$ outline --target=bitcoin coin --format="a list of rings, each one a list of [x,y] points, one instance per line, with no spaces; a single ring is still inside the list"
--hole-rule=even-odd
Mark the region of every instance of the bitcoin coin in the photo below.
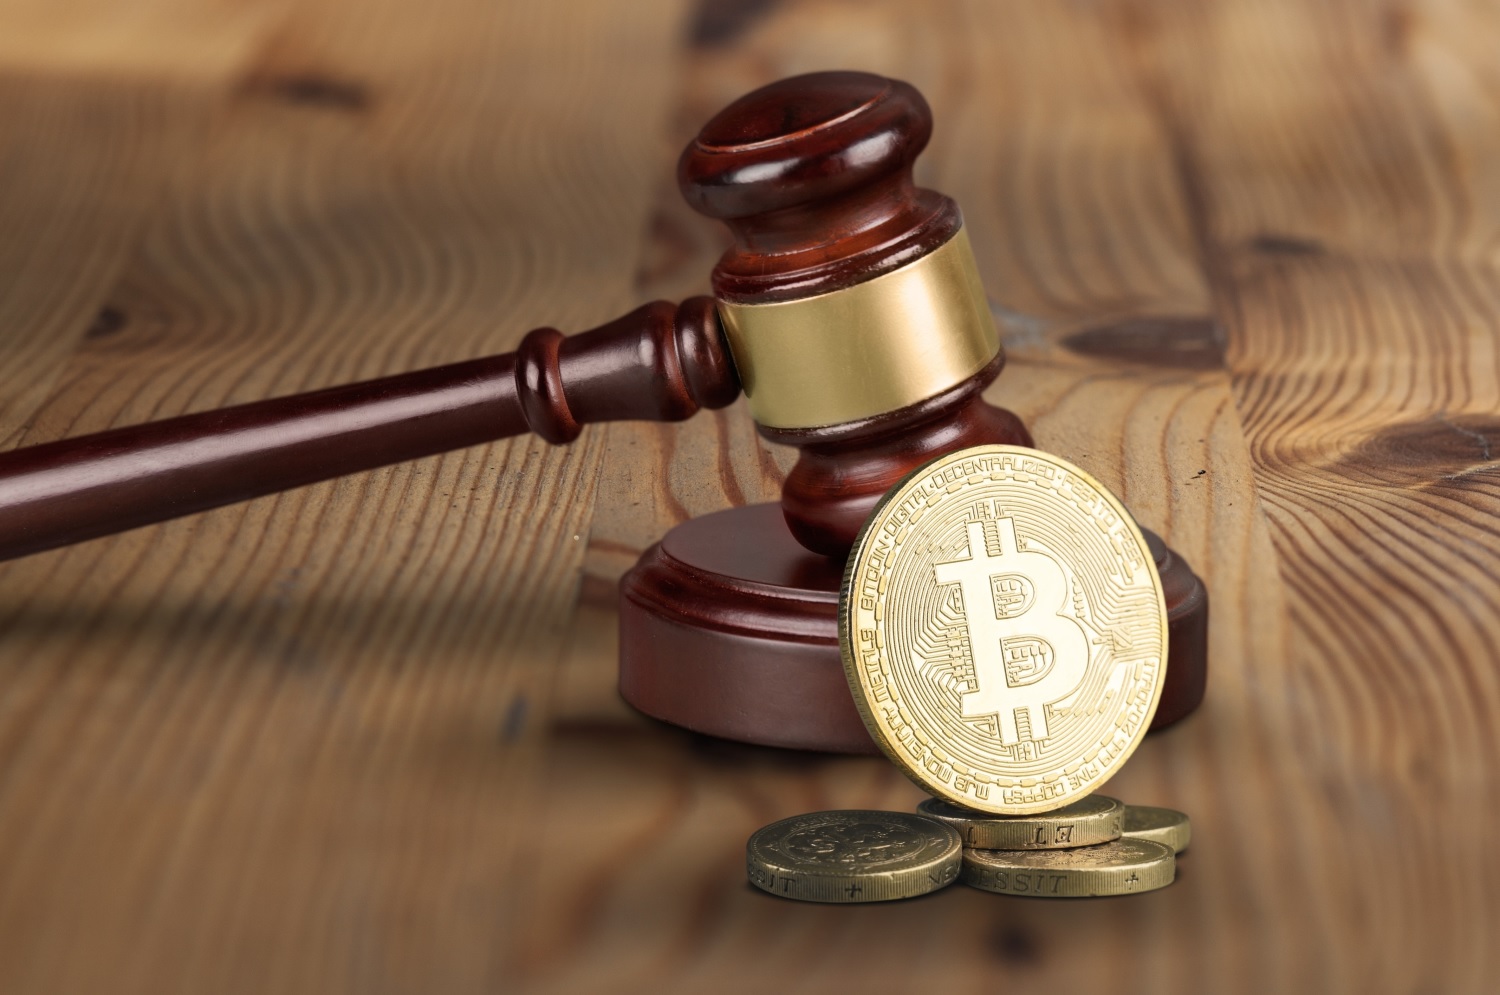
[[[1123,821],[1122,836],[1135,839],[1147,839],[1167,845],[1177,853],[1181,853],[1187,849],[1191,839],[1191,822],[1186,814],[1170,809],[1146,806],[1126,806]]]
[[[863,528],[849,559],[841,592],[840,637],[846,676],[866,726],[881,749],[928,793],[959,806],[995,814],[1022,815],[1052,811],[1096,790],[1116,772],[1144,735],[1159,701],[1166,662],[1167,624],[1164,596],[1151,553],[1133,519],[1114,496],[1082,470],[1056,457],[1021,447],[988,445],[944,455],[919,468],[886,496]]]
[[[1175,857],[1170,847],[1148,840],[1122,839],[1089,847],[1061,850],[1006,851],[969,849],[964,851],[960,880],[975,888],[1004,894],[1062,898],[1122,895],[1154,890],[1170,884],[1175,878]]]
[[[997,816],[968,810],[937,799],[926,799],[917,806],[917,813],[938,820],[959,830],[965,847],[1008,850],[1068,848],[1104,843],[1121,837],[1125,805],[1115,799],[1100,795],[1091,795],[1055,811],[1034,816]]]
[[[776,895],[797,900],[836,903],[872,902],[913,897],[945,887],[958,878],[962,847],[958,831],[934,820],[907,813],[859,810],[815,812],[782,820],[756,831],[747,842],[747,872],[752,885]]]

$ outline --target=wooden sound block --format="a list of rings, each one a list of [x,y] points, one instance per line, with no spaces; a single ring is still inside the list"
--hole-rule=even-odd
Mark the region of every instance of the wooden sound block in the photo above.
[[[842,564],[804,549],[790,534],[778,504],[762,504],[730,509],[691,520],[671,529],[620,581],[620,691],[627,702],[649,716],[702,733],[755,744],[807,750],[867,754],[878,753],[857,712],[845,680],[838,639],[838,606]],[[1165,684],[1152,729],[1164,728],[1191,713],[1202,701],[1206,680],[1208,594],[1199,579],[1155,534],[1144,530],[1162,577],[1169,615],[1169,659]]]

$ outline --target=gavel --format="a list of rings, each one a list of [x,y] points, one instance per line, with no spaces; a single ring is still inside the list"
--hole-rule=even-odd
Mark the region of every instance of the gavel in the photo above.
[[[647,304],[604,326],[569,336],[549,327],[528,332],[516,352],[52,442],[0,454],[0,560],[23,556],[331,478],[528,432],[556,445],[571,442],[587,424],[615,420],[675,421],[732,403],[743,390],[762,437],[799,449],[779,505],[731,509],[682,524],[646,553],[621,582],[621,691],[629,702],[650,715],[709,734],[769,745],[873,753],[843,681],[835,626],[841,562],[877,501],[907,473],[939,454],[982,443],[1033,444],[1019,417],[982,399],[1005,360],[958,207],[949,197],[914,185],[911,167],[931,136],[933,116],[921,95],[907,83],[864,73],[825,71],[772,83],[733,102],[705,125],[678,161],[679,188],[695,210],[727,223],[734,241],[712,272],[713,296]],[[1202,586],[1184,564],[1151,535],[1167,593],[1172,630],[1167,684],[1155,724],[1173,722],[1195,708],[1203,693],[1207,601]]]

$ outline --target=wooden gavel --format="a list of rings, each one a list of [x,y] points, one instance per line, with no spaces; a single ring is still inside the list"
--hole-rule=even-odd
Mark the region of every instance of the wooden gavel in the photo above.
[[[981,394],[1005,361],[957,205],[946,196],[914,186],[911,166],[931,136],[932,116],[922,96],[908,84],[863,73],[829,72],[783,80],[742,97],[707,123],[679,161],[679,187],[696,211],[726,221],[735,239],[712,273],[713,296],[649,304],[601,327],[568,337],[549,327],[530,331],[513,353],[64,440],[0,454],[0,559],[17,557],[359,471],[529,432],[557,445],[576,439],[584,424],[614,420],[674,421],[731,403],[743,389],[762,436],[800,449],[781,496],[785,527],[807,551],[842,559],[877,500],[909,471],[938,454],[981,443],[1032,444],[1019,418],[984,401]],[[749,508],[741,518],[670,534],[626,580],[622,625],[622,690],[642,710],[691,727],[759,742],[850,750],[867,746],[841,681],[829,605],[837,590],[837,563],[803,562],[796,547],[768,553],[785,533]],[[817,691],[798,685],[806,668],[742,683],[745,672],[658,671],[634,661],[706,654],[731,667],[754,667],[767,651],[760,644],[738,650],[739,601],[766,595],[772,607],[750,627],[774,640],[769,653],[789,660],[816,643]],[[1181,717],[1201,698],[1203,598],[1198,584],[1178,615],[1195,625],[1197,673],[1175,712],[1164,698],[1162,718]],[[724,567],[708,567],[720,545],[761,534]],[[633,629],[643,610],[647,621],[711,633],[676,643],[676,629]],[[700,596],[725,602],[713,620],[689,606]],[[743,700],[768,688],[764,715]],[[706,549],[701,565],[669,549]],[[1185,661],[1174,630],[1172,671]],[[721,580],[694,588],[717,569]]]
[[[0,559],[16,557],[356,472],[528,432],[555,444],[571,442],[584,424],[614,420],[674,421],[733,402],[743,386],[764,436],[802,449],[782,499],[792,532],[811,550],[841,556],[878,497],[912,468],[937,453],[984,440],[1030,444],[1020,420],[978,398],[1004,362],[954,202],[912,184],[911,163],[930,137],[931,116],[920,94],[907,84],[856,73],[824,73],[776,83],[733,104],[706,127],[680,160],[681,188],[696,209],[729,222],[737,241],[713,273],[716,297],[648,304],[600,328],[566,337],[550,327],[531,331],[513,353],[54,442],[0,454]]]

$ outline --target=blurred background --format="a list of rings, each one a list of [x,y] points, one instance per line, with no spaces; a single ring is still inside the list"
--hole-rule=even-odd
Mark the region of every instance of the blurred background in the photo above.
[[[1171,889],[1128,899],[1030,903],[959,889],[882,908],[779,904],[744,883],[743,840],[764,822],[823,807],[911,807],[921,795],[884,760],[801,755],[699,738],[636,716],[614,692],[615,580],[666,528],[695,514],[775,497],[791,455],[759,441],[742,403],[678,426],[597,426],[563,450],[519,439],[387,469],[0,565],[0,992],[884,991],[921,986],[979,993],[1020,984],[1125,991],[1492,992],[1500,909],[1495,666],[1500,348],[1500,8],[1461,0],[923,0],[569,0],[550,4],[463,0],[0,0],[0,440],[7,447],[509,350],[530,327],[582,330],[649,299],[703,293],[724,235],[680,202],[675,156],[713,111],[779,77],[827,68],[864,69],[914,82],[932,104],[937,127],[916,175],[960,203],[1010,359],[988,396],[1026,418],[1041,446],[1089,468],[1197,569],[1212,595],[1210,686],[1202,712],[1144,744],[1109,793],[1190,813],[1195,840]]]

